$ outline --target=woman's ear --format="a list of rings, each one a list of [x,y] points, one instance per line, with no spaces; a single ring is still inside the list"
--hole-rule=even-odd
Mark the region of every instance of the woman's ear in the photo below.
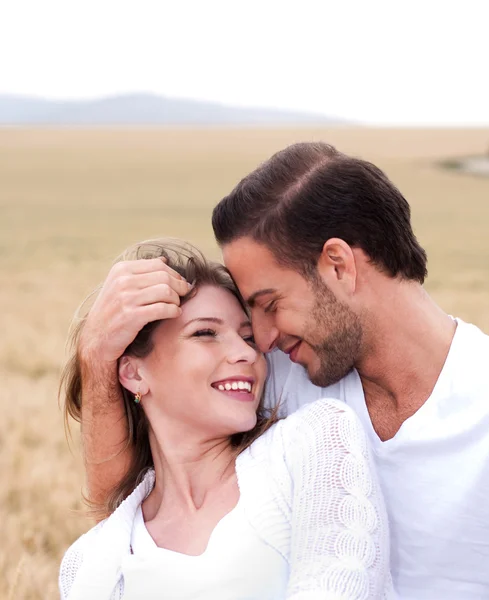
[[[142,395],[146,395],[149,391],[149,387],[146,381],[140,376],[138,359],[130,356],[123,356],[120,360],[118,370],[119,380],[122,386],[134,394],[140,391]]]

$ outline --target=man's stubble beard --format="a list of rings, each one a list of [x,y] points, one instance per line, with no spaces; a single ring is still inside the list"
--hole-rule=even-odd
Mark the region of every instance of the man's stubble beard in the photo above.
[[[319,359],[320,365],[318,369],[312,373],[308,370],[308,377],[315,386],[326,387],[336,383],[348,374],[353,368],[360,354],[363,332],[359,317],[345,304],[338,300],[322,280],[316,278],[312,285],[315,301],[310,320],[308,321],[304,339],[313,350]]]

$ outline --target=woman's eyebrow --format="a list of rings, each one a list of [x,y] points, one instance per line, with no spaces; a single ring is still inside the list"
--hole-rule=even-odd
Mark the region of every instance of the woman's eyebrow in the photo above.
[[[192,319],[185,323],[184,327],[195,322],[206,322],[213,323],[221,325],[223,324],[223,320],[219,318],[215,317],[199,317]]]
[[[217,324],[222,325],[225,323],[222,319],[215,317],[198,317],[188,321],[188,322],[184,324],[184,327],[196,322],[204,322]],[[242,328],[247,327],[251,327],[251,323],[249,318],[241,323],[239,327]]]

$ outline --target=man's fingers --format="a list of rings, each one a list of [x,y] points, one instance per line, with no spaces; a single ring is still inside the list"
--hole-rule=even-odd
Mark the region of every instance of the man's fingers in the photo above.
[[[158,271],[167,272],[176,279],[185,281],[183,277],[173,269],[166,264],[162,258],[157,258],[153,259],[141,259],[126,261],[121,261],[114,264],[111,270],[111,274],[117,276],[135,274],[148,273]]]
[[[165,268],[171,275],[177,279],[181,279],[185,281],[185,279],[182,275],[172,268],[167,264],[167,259],[163,257],[160,258],[161,262],[162,261]]]
[[[176,291],[169,285],[165,284],[160,284],[147,287],[138,291],[135,296],[135,300],[138,306],[141,306],[158,303],[163,303],[174,304],[178,306],[180,305],[180,297]]]
[[[146,324],[154,321],[175,318],[179,317],[182,313],[182,309],[178,306],[174,304],[162,303],[156,303],[140,307],[137,311],[138,320],[141,328]]]
[[[180,296],[186,295],[189,291],[190,287],[184,279],[175,279],[169,272],[163,271],[155,271],[153,272],[126,276],[126,280],[125,284],[126,289],[142,289],[156,285],[165,284],[171,287]]]

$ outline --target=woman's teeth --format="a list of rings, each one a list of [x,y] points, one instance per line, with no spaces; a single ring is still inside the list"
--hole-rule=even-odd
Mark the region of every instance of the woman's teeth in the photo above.
[[[224,384],[220,384],[217,386],[218,390],[223,391],[238,390],[242,390],[250,392],[252,387],[250,382],[244,381],[234,381],[232,382],[228,382]]]

